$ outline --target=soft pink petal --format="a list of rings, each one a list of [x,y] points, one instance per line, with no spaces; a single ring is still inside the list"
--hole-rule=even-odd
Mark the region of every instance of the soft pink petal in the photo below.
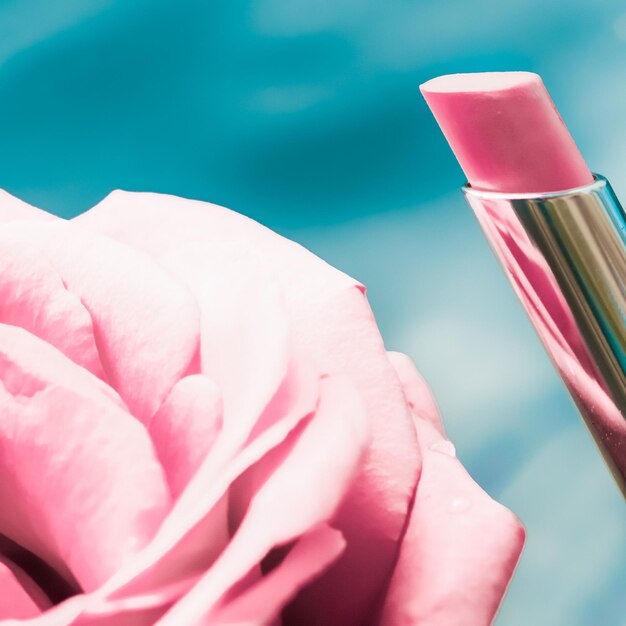
[[[198,349],[198,312],[194,298],[184,286],[150,257],[105,237],[95,236],[73,224],[59,220],[54,222],[12,222],[1,227],[3,241],[9,240],[18,245],[25,245],[43,255],[60,276],[69,291],[77,296],[91,316],[100,358],[107,378],[118,391],[134,415],[145,422],[151,418],[173,386],[188,370]]]
[[[188,577],[209,566],[228,541],[227,490],[240,473],[283,440],[301,419],[314,409],[317,397],[317,373],[297,363],[289,364],[288,330],[280,299],[272,296],[271,283],[265,284],[251,266],[243,266],[234,279],[226,280],[221,276],[229,273],[217,270],[248,256],[248,251],[225,246],[209,246],[203,251],[192,248],[184,250],[170,263],[174,269],[182,257],[194,260],[184,277],[202,305],[201,329],[202,333],[201,370],[219,385],[223,403],[223,424],[219,435],[165,522],[149,551],[120,584],[114,597],[144,591],[173,581],[176,576]],[[198,412],[187,417],[202,420],[194,429],[206,429],[205,415]],[[175,418],[174,412],[167,412],[157,417],[167,422]],[[258,445],[250,445],[252,439],[260,439]],[[167,431],[167,423],[158,427]]]
[[[56,347],[76,363],[102,378],[104,374],[95,340],[91,317],[77,296],[66,289],[61,277],[36,247],[32,247],[23,241],[15,242],[12,237],[3,237],[3,229],[0,228],[0,315],[0,322],[20,326]]]
[[[72,598],[46,614],[46,618],[29,622],[29,626],[152,626],[157,618],[170,608],[174,600],[189,590],[212,563],[229,539],[225,526],[228,500],[224,497],[231,484],[248,469],[272,451],[289,443],[289,435],[317,406],[318,378],[314,372],[300,363],[298,367],[292,366],[277,395],[270,404],[278,414],[272,412],[262,415],[259,423],[264,426],[248,446],[217,474],[210,458],[201,466],[152,543],[107,583],[95,592]]]
[[[364,460],[363,468],[337,521],[347,540],[348,548],[345,554],[318,583],[299,596],[302,626],[315,616],[329,626],[361,622],[368,613],[370,600],[384,588],[392,569],[419,471],[420,461],[414,429],[398,378],[386,355],[382,340],[362,289],[356,282],[328,265],[298,245],[279,236],[249,219],[218,206],[163,195],[116,192],[78,219],[81,224],[147,251],[165,263],[192,248],[196,249],[229,242],[254,251],[249,257],[261,277],[273,275],[284,301],[295,347],[311,355],[321,372],[348,376],[365,400],[366,418],[373,432],[372,445]],[[245,257],[240,263],[219,265],[224,281],[235,280],[245,267]],[[201,302],[202,313],[211,303]]]
[[[260,255],[246,246],[231,244],[196,245],[190,244],[164,257],[160,260],[188,284],[197,301],[201,311],[201,370],[217,383],[221,391],[223,401],[224,419],[221,444],[234,452],[244,444],[259,417],[277,391],[287,372],[290,351],[289,328],[282,303],[275,286],[273,276],[265,272]]]
[[[323,525],[303,536],[289,552],[281,564],[262,578],[254,585],[240,594],[225,598],[208,619],[213,626],[224,626],[244,623],[256,626],[269,626],[278,615],[280,611],[295,595],[299,590],[326,569],[341,553],[346,546],[340,532]]]
[[[365,402],[372,439],[358,478],[333,524],[341,530],[347,541],[346,552],[326,574],[304,590],[290,609],[290,617],[300,625],[316,624],[316,619],[329,626],[363,622],[372,610],[370,603],[386,585],[396,559],[399,542],[404,529],[421,462],[413,424],[398,379],[388,359],[371,311],[362,293],[356,288],[339,291],[307,320],[306,335],[319,364],[329,372],[346,372]]]
[[[403,389],[406,400],[414,414],[429,422],[441,433],[445,435],[445,429],[440,416],[439,410],[433,395],[428,385],[416,368],[411,358],[403,353],[389,351],[387,355],[397,374]]]
[[[66,601],[47,610],[39,616],[24,620],[4,620],[0,622],[4,626],[152,626],[165,610],[161,605],[154,606],[150,598],[137,598],[134,605],[127,603],[105,603],[93,593],[75,596]]]
[[[120,408],[106,391],[106,385],[72,362],[57,350],[21,329],[0,324],[0,500],[11,505],[0,509],[0,532],[37,555],[68,577],[72,574],[84,589],[92,589],[104,581],[146,544],[155,532],[170,506],[169,491],[149,438],[143,426]]]
[[[491,499],[470,477],[437,431],[429,422],[416,418],[424,462],[415,502],[399,558],[384,605],[380,626],[488,626],[492,622],[518,560],[524,541],[524,530],[517,518],[508,510]]]
[[[11,618],[24,619],[39,615],[43,609],[50,607],[50,602],[30,578],[17,566],[4,560],[0,557],[0,620]]]
[[[59,350],[25,330],[13,325],[0,323],[0,382],[9,392],[31,395],[45,386],[46,382],[52,382],[56,385],[72,389],[82,395],[113,403],[121,409],[125,409],[125,405],[117,393],[108,385],[64,356]]]
[[[228,540],[226,490],[235,478],[269,449],[281,443],[297,422],[315,407],[317,376],[299,367],[288,367],[285,379],[286,337],[284,326],[284,315],[265,289],[251,277],[247,280],[234,281],[211,288],[212,280],[205,281],[209,288],[203,292],[218,301],[213,319],[225,321],[227,333],[213,332],[215,340],[207,345],[214,358],[220,349],[222,364],[228,364],[216,372],[223,378],[230,376],[231,398],[236,402],[242,387],[249,392],[248,409],[242,412],[246,405],[230,403],[231,416],[245,418],[248,426],[240,431],[235,439],[240,445],[252,437],[255,442],[224,469],[235,450],[232,438],[220,446],[222,452],[212,457],[193,479],[193,483],[144,557],[134,562],[129,573],[122,575],[117,584],[107,586],[110,597],[101,610],[108,613],[121,603],[135,605],[137,598],[146,598],[152,607],[167,606],[168,591],[175,582],[207,568]],[[206,411],[199,410],[202,403],[195,395],[194,385],[211,383],[204,375],[192,375],[179,381],[149,425],[158,448],[167,445],[169,428],[176,429],[181,418],[191,429],[206,429]],[[195,436],[169,445],[182,455],[187,444],[193,445]],[[257,335],[259,350],[246,349],[247,339]],[[240,334],[238,341],[231,343],[228,325]],[[91,606],[76,623],[82,624],[94,612]],[[241,345],[241,350],[230,357],[227,350],[234,345]],[[258,291],[259,306],[250,308],[250,301]],[[242,374],[246,367],[250,372],[248,381]],[[151,612],[149,606],[141,614],[141,619]],[[236,387],[237,375],[243,383]],[[206,270],[209,276],[214,268],[210,266]],[[278,332],[268,332],[277,327]]]
[[[160,461],[165,471],[173,496],[178,497],[198,468],[213,445],[221,430],[223,414],[222,396],[218,386],[205,375],[195,374],[184,378],[178,381],[150,423],[149,432],[154,444]]]
[[[278,416],[274,415],[271,423],[240,452],[224,464],[221,454],[209,454],[181,495],[150,546],[105,586],[104,591],[109,599],[130,598],[134,595],[152,593],[158,596],[161,588],[166,588],[182,580],[190,580],[210,567],[229,541],[227,493],[230,487],[243,473],[273,450],[285,445],[289,436],[300,423],[316,409],[318,396],[318,376],[301,362],[300,367],[291,367],[279,390],[280,400],[276,406],[281,411]],[[219,438],[214,447],[220,445]]]
[[[26,203],[3,190],[0,190],[0,223],[15,220],[52,220],[57,219],[50,214]]]
[[[246,479],[261,485],[252,498],[245,516],[235,535],[218,559],[191,591],[169,611],[159,623],[163,626],[183,623],[189,626],[204,624],[218,601],[270,552],[272,548],[292,541],[333,516],[334,511],[343,498],[353,478],[366,444],[368,433],[363,430],[362,407],[359,397],[347,382],[331,378],[323,381],[320,407],[301,432],[292,433],[290,446],[275,450],[258,468],[252,468]],[[260,472],[260,477],[254,477],[256,471]]]
[[[63,577],[45,562],[34,554],[10,539],[5,535],[0,535],[0,560],[13,570],[24,589],[41,609],[48,609],[52,604],[64,601],[75,591],[74,586],[66,581]]]

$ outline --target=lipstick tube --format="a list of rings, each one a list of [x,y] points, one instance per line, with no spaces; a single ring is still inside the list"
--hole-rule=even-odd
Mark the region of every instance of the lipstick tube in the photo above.
[[[626,215],[606,178],[597,175],[591,184],[562,192],[539,194],[512,194],[484,191],[465,185],[463,191],[499,261],[585,421],[617,483],[626,498]]]

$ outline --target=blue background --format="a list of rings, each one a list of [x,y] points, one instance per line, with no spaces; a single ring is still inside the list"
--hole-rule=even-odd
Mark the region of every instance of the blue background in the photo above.
[[[388,347],[409,352],[434,389],[461,459],[486,490],[516,511],[528,527],[528,546],[497,621],[498,626],[623,626],[626,622],[626,517],[623,502],[457,190],[464,178],[419,94],[417,84],[436,75],[456,71],[522,69],[540,72],[592,168],[608,176],[626,199],[626,7],[622,1],[458,0],[150,0],[1,0],[0,5],[0,185],[21,198],[65,217],[84,211],[114,188],[161,191],[213,201],[246,213],[304,245],[368,285],[369,296]]]

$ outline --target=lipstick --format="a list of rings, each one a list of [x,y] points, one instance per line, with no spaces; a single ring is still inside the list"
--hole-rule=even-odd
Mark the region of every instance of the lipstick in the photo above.
[[[497,72],[441,76],[422,85],[420,89],[467,177],[463,192],[492,248],[587,425],[617,483],[626,498],[626,215],[606,178],[591,173],[538,75],[527,72]]]

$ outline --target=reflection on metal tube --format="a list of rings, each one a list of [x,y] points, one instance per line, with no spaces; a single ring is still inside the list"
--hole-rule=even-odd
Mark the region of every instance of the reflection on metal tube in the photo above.
[[[626,216],[607,180],[599,175],[592,184],[568,191],[538,195],[485,192],[466,186],[463,191],[493,249],[575,402],[625,497],[626,493]]]

